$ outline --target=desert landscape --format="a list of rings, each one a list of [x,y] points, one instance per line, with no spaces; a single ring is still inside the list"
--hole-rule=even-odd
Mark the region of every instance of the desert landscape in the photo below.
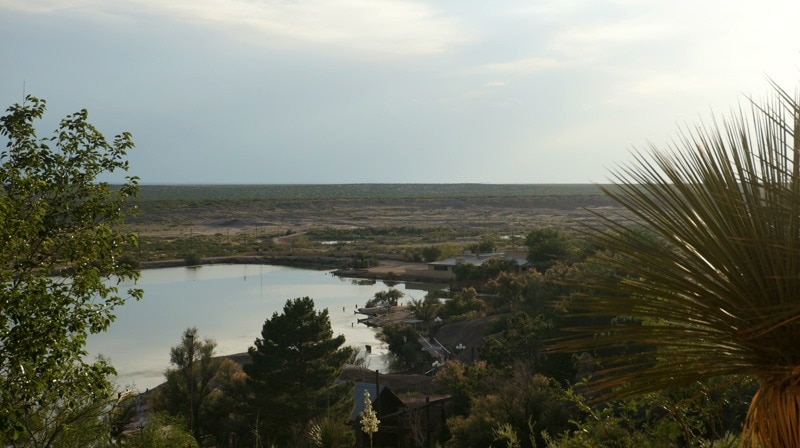
[[[338,186],[272,186],[142,186],[137,204],[138,214],[127,222],[130,229],[140,235],[140,247],[137,256],[142,262],[185,258],[190,252],[206,257],[245,255],[314,255],[322,254],[346,256],[350,253],[363,252],[395,259],[410,247],[441,244],[468,245],[489,237],[506,246],[518,245],[530,229],[550,226],[568,229],[597,220],[595,213],[615,213],[619,211],[611,200],[592,185],[463,185],[361,184]]]

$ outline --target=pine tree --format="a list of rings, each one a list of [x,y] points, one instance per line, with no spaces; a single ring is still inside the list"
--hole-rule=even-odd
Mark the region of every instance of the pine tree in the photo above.
[[[307,297],[287,301],[282,314],[274,313],[271,319],[265,321],[261,335],[248,350],[252,362],[244,366],[252,396],[251,407],[253,421],[258,423],[260,435],[267,443],[285,444],[294,435],[304,433],[303,428],[312,420],[326,414],[341,416],[342,421],[346,421],[353,408],[352,383],[336,383],[346,361],[350,358],[352,349],[341,346],[346,342],[343,335],[333,336],[327,309],[316,313],[313,300]]]

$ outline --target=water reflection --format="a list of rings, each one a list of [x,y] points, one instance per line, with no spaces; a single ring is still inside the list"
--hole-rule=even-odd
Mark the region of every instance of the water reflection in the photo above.
[[[142,390],[162,383],[164,370],[169,366],[169,349],[178,343],[182,333],[187,327],[196,326],[200,337],[216,339],[218,355],[244,352],[260,334],[264,321],[282,309],[287,300],[307,296],[313,298],[318,311],[327,307],[334,334],[344,334],[349,345],[362,349],[367,345],[372,345],[372,353],[366,355],[365,363],[372,369],[388,370],[390,366],[386,348],[377,339],[375,330],[357,323],[355,311],[378,292],[389,288],[380,281],[363,282],[337,278],[328,272],[265,265],[214,265],[188,268],[184,267],[144,270],[138,284],[144,291],[144,298],[138,302],[129,302],[116,310],[117,318],[107,333],[90,336],[87,346],[91,357],[101,353],[111,359],[119,374],[117,382],[122,386],[132,385]],[[407,296],[424,295],[424,291],[418,294],[408,291]],[[407,291],[401,283],[394,288]]]

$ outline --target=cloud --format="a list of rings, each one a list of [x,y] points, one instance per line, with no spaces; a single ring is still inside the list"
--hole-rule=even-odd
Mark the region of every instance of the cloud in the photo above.
[[[463,25],[440,10],[420,1],[380,0],[310,0],[302,1],[268,0],[122,0],[111,2],[100,0],[31,0],[24,2],[0,0],[0,8],[17,10],[28,13],[81,13],[88,16],[101,12],[106,14],[166,16],[170,19],[222,31],[245,39],[250,43],[268,45],[277,43],[282,44],[289,40],[315,45],[389,55],[428,55],[441,53],[473,39],[472,35]]]
[[[466,69],[461,72],[461,74],[477,74],[500,75],[527,75],[554,69],[564,65],[564,63],[552,58],[529,57],[503,62],[486,64]]]
[[[672,33],[668,25],[654,21],[644,21],[638,18],[634,21],[623,21],[604,23],[571,28],[555,38],[566,46],[606,45],[610,44],[639,43],[643,41],[659,40],[669,38]]]
[[[125,2],[107,5],[97,0],[30,0],[26,1],[6,0],[0,0],[0,11],[4,10],[33,15],[37,14],[42,15],[80,17],[97,22],[106,24],[126,19]],[[110,8],[106,6],[115,6]]]
[[[28,13],[47,13],[62,12],[75,9],[88,9],[92,7],[96,4],[96,0],[34,0],[28,1],[0,0],[0,9],[5,10],[10,10]]]

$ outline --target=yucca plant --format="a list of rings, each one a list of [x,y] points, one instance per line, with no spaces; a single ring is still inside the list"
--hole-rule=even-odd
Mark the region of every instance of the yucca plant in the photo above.
[[[625,274],[585,278],[570,305],[578,315],[615,318],[612,325],[575,328],[575,336],[558,341],[555,349],[594,353],[598,367],[589,382],[592,391],[606,397],[622,397],[678,387],[715,377],[758,380],[760,386],[751,403],[744,425],[743,445],[768,448],[800,446],[800,101],[773,83],[773,93],[765,102],[753,102],[725,119],[684,131],[670,146],[634,153],[634,162],[617,168],[612,175],[612,184],[601,188],[626,211],[621,214],[600,216],[602,225],[583,229],[601,247],[608,248],[595,258],[605,271]]]

